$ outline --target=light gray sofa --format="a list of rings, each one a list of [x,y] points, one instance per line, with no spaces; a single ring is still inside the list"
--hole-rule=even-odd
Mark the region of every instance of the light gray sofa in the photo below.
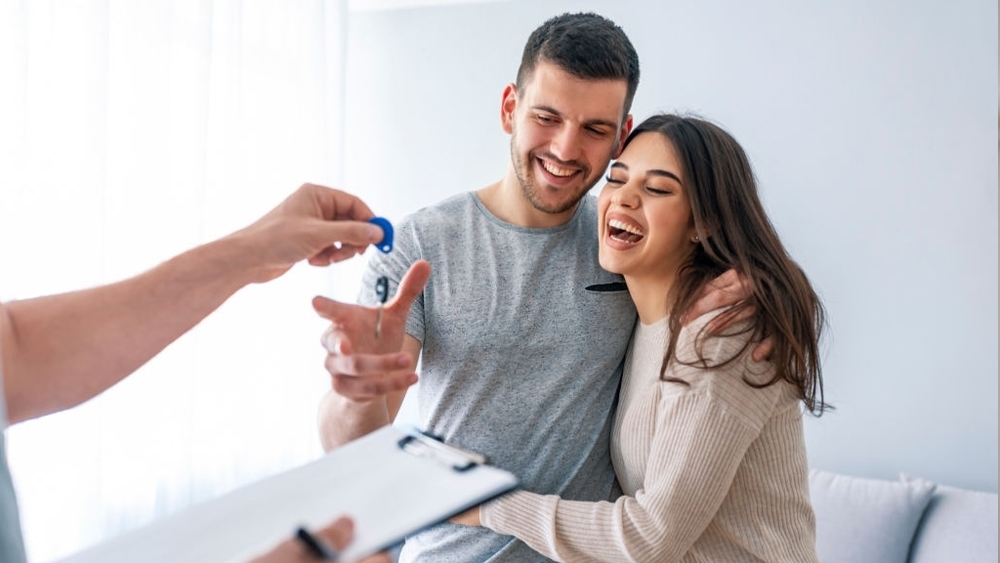
[[[902,475],[898,481],[864,478],[813,469],[810,473],[810,492],[817,520],[817,549],[822,563],[998,563],[998,495],[937,484],[921,478]]]

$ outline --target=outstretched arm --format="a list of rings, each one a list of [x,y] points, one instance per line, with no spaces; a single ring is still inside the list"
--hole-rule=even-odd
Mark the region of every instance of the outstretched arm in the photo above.
[[[12,423],[66,409],[94,397],[136,370],[247,284],[265,282],[278,277],[302,259],[323,266],[352,257],[383,237],[381,229],[366,222],[374,214],[360,199],[338,190],[305,184],[264,217],[244,229],[181,254],[138,276],[117,283],[74,292],[0,304],[0,356],[8,416]]]

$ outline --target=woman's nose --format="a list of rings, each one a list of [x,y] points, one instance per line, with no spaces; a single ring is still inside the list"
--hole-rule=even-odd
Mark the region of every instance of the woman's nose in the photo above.
[[[639,196],[638,191],[630,182],[627,182],[615,191],[611,199],[612,203],[619,206],[629,208],[635,208],[639,206],[641,199]]]

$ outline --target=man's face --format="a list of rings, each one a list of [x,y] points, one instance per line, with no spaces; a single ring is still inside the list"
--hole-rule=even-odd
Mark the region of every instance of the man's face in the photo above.
[[[511,135],[511,163],[525,198],[534,209],[549,214],[560,214],[570,211],[601,177],[631,128],[631,116],[624,115],[624,105],[627,89],[626,80],[587,80],[574,77],[553,64],[542,61],[537,65],[533,74],[520,91],[509,85],[505,91],[502,106],[504,130]]]

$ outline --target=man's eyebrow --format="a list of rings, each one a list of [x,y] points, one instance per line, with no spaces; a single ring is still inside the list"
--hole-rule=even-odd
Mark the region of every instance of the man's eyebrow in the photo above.
[[[613,129],[617,129],[619,125],[613,121],[601,119],[587,120],[583,125],[590,126],[605,126]],[[563,117],[562,113],[549,106],[541,105],[537,105],[530,108],[536,111],[541,111],[553,114],[560,117]]]
[[[660,169],[652,169],[645,172],[649,175],[671,178],[679,184],[683,185],[683,183],[677,175],[669,171]],[[618,168],[628,171],[629,167],[625,164],[619,161],[617,161],[611,164],[611,169]]]

